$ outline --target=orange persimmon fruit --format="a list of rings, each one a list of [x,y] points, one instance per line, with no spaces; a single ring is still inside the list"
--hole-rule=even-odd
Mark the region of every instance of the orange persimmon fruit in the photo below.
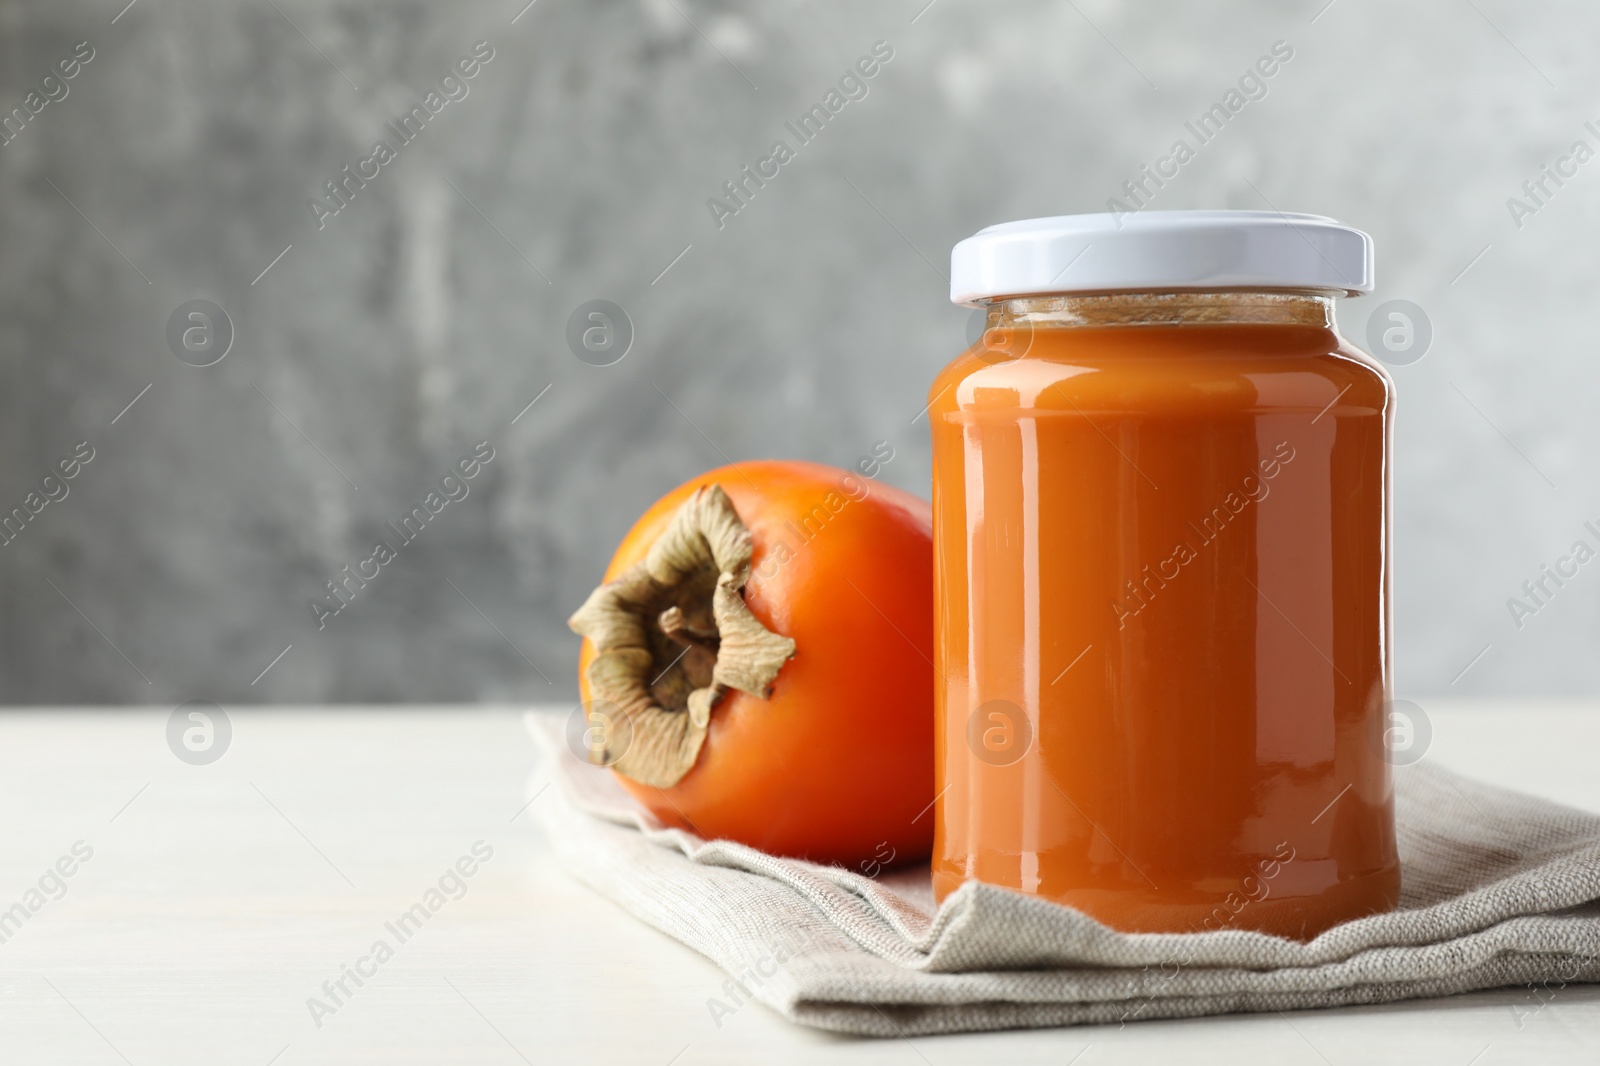
[[[692,479],[655,503],[627,533],[597,590],[568,623],[586,638],[579,658],[580,690],[589,723],[603,738],[590,760],[610,765],[625,789],[664,823],[777,854],[869,871],[925,857],[931,849],[934,721],[931,515],[928,503],[908,493],[837,468],[792,460],[735,463]]]

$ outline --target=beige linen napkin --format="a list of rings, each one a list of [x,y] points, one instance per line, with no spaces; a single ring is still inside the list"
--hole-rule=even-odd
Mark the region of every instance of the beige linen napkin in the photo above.
[[[985,884],[967,883],[934,908],[927,867],[870,878],[664,827],[629,798],[606,770],[586,765],[568,750],[559,717],[529,712],[527,726],[543,751],[548,793],[533,808],[564,862],[576,877],[638,917],[709,957],[731,976],[705,1006],[716,1024],[754,998],[800,1024],[861,1035],[895,1036],[1366,1004],[1521,984],[1548,986],[1600,980],[1600,816],[1489,786],[1426,763],[1396,768],[1397,812],[1404,889],[1398,911],[1342,924],[1307,944],[1240,930],[1176,934],[1120,934],[1073,910]]]

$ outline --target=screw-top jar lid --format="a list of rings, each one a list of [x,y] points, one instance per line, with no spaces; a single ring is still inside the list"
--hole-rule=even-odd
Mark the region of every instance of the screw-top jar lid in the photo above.
[[[1193,291],[1226,289],[1321,290],[1357,295],[1374,290],[1374,245],[1369,235],[1324,216],[1241,210],[1185,210],[1067,215],[1016,221],[988,227],[953,247],[951,271],[951,301],[972,307],[999,297],[1054,293]]]

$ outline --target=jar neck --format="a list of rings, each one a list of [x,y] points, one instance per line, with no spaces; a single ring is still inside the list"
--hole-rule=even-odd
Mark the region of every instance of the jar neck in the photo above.
[[[1025,296],[996,300],[989,304],[987,329],[1021,326],[1054,328],[1242,324],[1295,325],[1336,330],[1332,294],[1313,292],[1258,291],[1158,293],[1066,294]]]

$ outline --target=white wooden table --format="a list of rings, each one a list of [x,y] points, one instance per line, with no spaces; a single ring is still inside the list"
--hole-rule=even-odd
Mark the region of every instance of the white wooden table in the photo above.
[[[1184,1062],[1473,1064],[1600,1061],[1600,988],[1566,987],[1544,1004],[1525,988],[1376,1008],[892,1041],[846,1039],[794,1027],[757,1004],[715,1024],[707,1008],[724,975],[692,951],[637,922],[565,877],[522,807],[537,786],[519,709],[456,708],[231,710],[231,747],[212,765],[186,765],[170,751],[165,734],[169,710],[0,712],[0,936],[0,1063],[188,1063],[296,1066],[309,1063],[627,1063],[684,1066],[700,1063],[879,1062],[895,1064]],[[1600,810],[1600,706],[1429,706],[1435,736],[1428,757],[1496,782]],[[445,881],[451,897],[379,965],[368,949],[412,905],[481,840],[494,852],[467,877]],[[314,1021],[307,1000],[315,995],[334,1009]],[[343,968],[359,963],[367,974],[359,987]],[[337,1005],[321,986],[346,981]]]

